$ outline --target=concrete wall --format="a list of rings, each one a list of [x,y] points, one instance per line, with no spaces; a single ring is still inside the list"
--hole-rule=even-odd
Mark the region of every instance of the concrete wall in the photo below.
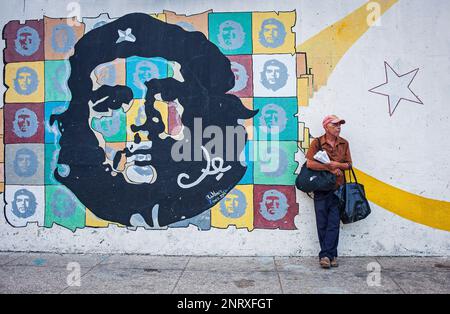
[[[79,1],[82,17],[95,17],[107,11],[112,18],[135,12],[160,13],[164,10],[190,15],[212,10],[216,12],[247,12],[296,11],[295,36],[296,52],[305,52],[314,80],[305,85],[297,84],[299,135],[300,146],[295,160],[301,165],[311,137],[322,134],[321,120],[325,114],[333,113],[347,119],[341,135],[349,141],[358,178],[365,185],[373,213],[364,220],[353,224],[341,225],[340,255],[450,255],[450,191],[449,186],[450,162],[447,155],[450,110],[447,105],[450,66],[449,5],[443,1],[384,1],[380,2],[356,0],[338,2],[329,0],[321,1],[302,1],[173,1]],[[162,230],[128,229],[112,224],[104,228],[85,227],[74,231],[56,224],[49,228],[30,223],[25,227],[12,226],[5,215],[0,215],[0,251],[25,251],[139,253],[177,255],[314,255],[319,251],[312,200],[297,190],[294,225],[293,230],[259,228],[213,227],[203,230],[194,225],[184,228],[169,228]],[[76,13],[69,1],[38,1],[23,0],[4,8],[0,14],[1,24],[6,25],[9,21],[41,19],[46,17],[63,18]],[[299,89],[307,87],[307,98]],[[2,85],[2,94],[7,89]]]

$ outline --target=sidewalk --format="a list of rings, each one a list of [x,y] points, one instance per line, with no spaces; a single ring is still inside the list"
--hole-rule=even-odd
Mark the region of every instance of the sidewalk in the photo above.
[[[0,252],[0,293],[156,293],[160,294],[181,293],[259,294],[274,293],[425,293],[450,293],[450,258],[438,257],[340,257],[340,267],[327,270],[319,268],[317,258],[309,257],[205,257],[171,256],[75,254],[20,253]],[[68,286],[68,282],[80,283],[80,286]],[[78,269],[82,277],[77,281]]]

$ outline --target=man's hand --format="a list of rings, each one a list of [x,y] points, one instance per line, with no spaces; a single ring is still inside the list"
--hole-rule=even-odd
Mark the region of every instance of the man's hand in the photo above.
[[[330,169],[331,170],[339,169],[341,164],[335,161],[330,161],[330,163],[328,163],[328,166]]]
[[[327,165],[330,171],[337,169],[343,170],[347,170],[351,168],[350,167],[348,163],[342,163],[334,161],[329,162]]]
[[[336,175],[337,176],[341,176],[343,175],[342,171],[338,168],[331,170],[330,172]]]

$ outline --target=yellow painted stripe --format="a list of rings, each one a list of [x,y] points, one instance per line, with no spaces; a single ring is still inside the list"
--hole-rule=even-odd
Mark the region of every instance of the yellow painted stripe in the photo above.
[[[354,43],[356,43],[360,38],[370,27],[367,20],[371,11],[368,10],[368,5],[378,3],[380,8],[380,17],[393,5],[399,0],[371,0],[342,19],[326,28],[297,47],[297,52],[307,52],[308,67],[312,68],[312,73],[315,79],[314,84],[314,89],[316,90],[325,85],[329,77],[334,70],[337,64]]]
[[[297,79],[297,93],[298,105],[301,106],[307,106],[308,104],[309,98],[308,81],[308,77],[302,77]]]
[[[363,184],[366,192],[367,197],[370,201],[387,210],[404,218],[433,228],[450,231],[450,202],[443,201],[427,198],[405,191],[383,182],[369,175],[358,169],[354,169],[359,183]]]
[[[309,136],[309,128],[305,127],[304,128],[304,137],[303,135],[304,141],[302,143],[301,147],[305,149],[308,149],[310,147]]]

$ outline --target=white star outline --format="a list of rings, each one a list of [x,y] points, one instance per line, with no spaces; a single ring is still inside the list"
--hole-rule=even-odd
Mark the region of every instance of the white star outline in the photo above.
[[[385,76],[386,80],[385,83],[379,85],[369,90],[370,92],[389,97],[388,98],[389,113],[391,117],[394,113],[401,100],[409,101],[414,103],[423,104],[423,103],[415,93],[411,90],[410,86],[412,83],[420,68],[417,68],[404,74],[400,75],[384,60],[385,72]],[[406,85],[407,81],[409,83]]]

